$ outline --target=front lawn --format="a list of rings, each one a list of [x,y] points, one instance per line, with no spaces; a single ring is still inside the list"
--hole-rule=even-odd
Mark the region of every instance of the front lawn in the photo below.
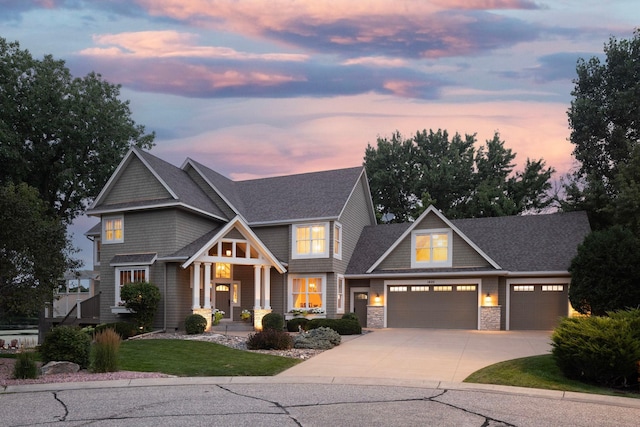
[[[505,361],[489,366],[475,372],[465,379],[463,382],[503,385],[576,392],[620,396],[640,398],[640,393],[627,393],[608,388],[591,385],[565,378],[553,359],[553,355],[541,355]]]
[[[164,339],[150,339],[125,341],[121,343],[119,354],[120,370],[147,372],[161,372],[167,374],[179,376],[271,376],[279,373],[295,365],[302,360],[237,350],[216,343],[186,340]]]

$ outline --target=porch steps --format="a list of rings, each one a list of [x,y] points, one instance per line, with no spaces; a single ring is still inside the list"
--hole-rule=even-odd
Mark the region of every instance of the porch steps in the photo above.
[[[241,331],[246,331],[250,332],[255,330],[252,323],[244,322],[225,322],[221,321],[219,324],[211,327],[212,331],[224,333],[224,332]]]

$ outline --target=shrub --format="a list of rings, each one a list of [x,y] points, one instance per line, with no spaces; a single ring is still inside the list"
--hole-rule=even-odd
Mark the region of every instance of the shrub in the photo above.
[[[638,384],[638,363],[640,359],[640,341],[634,336],[639,333],[632,330],[632,322],[622,314],[614,317],[601,317],[595,316],[563,319],[552,335],[552,354],[558,366],[566,377],[583,381],[612,387],[627,386]]]
[[[136,326],[128,322],[116,322],[114,323],[101,324],[96,327],[94,332],[97,333],[110,329],[114,331],[119,335],[122,340],[125,340],[137,334]]]
[[[17,355],[16,362],[14,366],[13,373],[13,377],[17,379],[34,379],[38,377],[38,369],[36,363],[34,359],[34,353],[29,351],[23,351]]]
[[[311,330],[305,333],[302,333],[294,337],[294,347],[304,349],[320,349],[325,350],[333,348],[335,346],[340,344],[341,338],[339,334],[331,328],[323,327],[319,327],[319,328]]]
[[[118,353],[121,340],[119,334],[112,329],[107,329],[95,334],[95,342],[93,346],[92,357],[92,371],[97,373],[112,372],[118,371]]]
[[[267,314],[263,317],[262,322],[263,329],[274,329],[280,331],[284,330],[284,319],[282,315],[278,313],[272,312]]]
[[[187,316],[185,320],[185,329],[187,334],[201,334],[205,331],[207,324],[206,318],[199,314],[192,314]]]
[[[90,351],[91,339],[83,332],[78,328],[67,326],[58,326],[49,331],[46,335],[40,349],[40,353],[45,364],[51,361],[66,361],[75,363],[84,368],[88,367]]]
[[[307,325],[308,330],[315,329],[321,327],[331,328],[339,334],[342,335],[354,335],[362,333],[362,328],[357,320],[349,319],[311,319]]]
[[[157,286],[147,282],[134,282],[125,284],[121,289],[120,295],[125,304],[125,307],[133,311],[132,316],[136,323],[138,328],[142,331],[150,331],[159,302],[161,298],[161,294]]]
[[[307,330],[307,325],[309,321],[309,319],[304,318],[300,318],[296,317],[298,318],[294,318],[287,321],[287,330],[290,332],[299,332],[300,329],[305,330]]]
[[[355,320],[359,322],[360,320],[357,314],[353,312],[349,312],[344,314],[343,313],[342,319],[351,320]]]
[[[267,350],[284,350],[292,348],[293,344],[293,339],[288,333],[282,330],[270,329],[263,329],[265,330],[249,335],[247,341],[247,348],[251,350],[256,350],[260,349]]]

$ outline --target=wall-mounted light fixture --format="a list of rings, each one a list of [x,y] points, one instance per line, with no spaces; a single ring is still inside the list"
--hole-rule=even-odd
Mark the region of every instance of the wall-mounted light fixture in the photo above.
[[[489,293],[487,293],[484,299],[485,305],[488,306],[492,305],[492,301],[491,294]]]
[[[374,303],[377,305],[379,305],[381,301],[381,299],[379,293],[376,293],[376,296],[374,298]]]

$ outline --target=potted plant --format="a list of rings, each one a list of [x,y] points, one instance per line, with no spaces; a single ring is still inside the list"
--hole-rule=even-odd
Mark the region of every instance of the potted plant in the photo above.
[[[249,310],[245,309],[243,309],[240,315],[241,320],[246,322],[250,321],[251,317],[251,314]]]
[[[224,317],[225,313],[224,311],[218,309],[214,309],[213,313],[212,314],[212,325],[218,325],[221,319]]]

